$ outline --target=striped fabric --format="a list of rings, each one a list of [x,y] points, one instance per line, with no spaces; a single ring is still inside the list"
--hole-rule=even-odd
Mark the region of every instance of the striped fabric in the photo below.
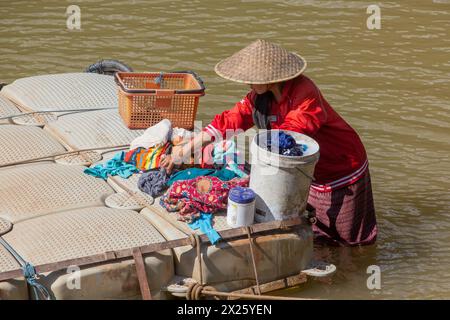
[[[213,126],[213,125],[210,124],[203,129],[203,130],[207,132],[213,139],[213,141],[217,142],[222,140],[223,138],[222,133]]]
[[[327,184],[321,185],[322,184],[317,184],[313,182],[311,185],[311,189],[312,189],[319,192],[330,192],[339,188],[341,188],[352,184],[356,182],[365,175],[368,170],[368,161],[366,158],[366,160],[360,168],[351,174],[339,179]]]
[[[170,146],[170,142],[165,144],[156,146],[152,148],[146,149],[141,147],[131,150],[126,153],[124,161],[135,166],[140,170],[145,171],[152,169],[158,168],[160,165],[161,156],[167,152]]]
[[[369,170],[365,170],[363,175],[356,183],[328,192],[320,192],[311,187],[308,201],[308,205],[316,209],[317,223],[312,227],[318,240],[325,240],[332,243],[343,245],[365,245],[374,243],[377,236],[377,226]]]

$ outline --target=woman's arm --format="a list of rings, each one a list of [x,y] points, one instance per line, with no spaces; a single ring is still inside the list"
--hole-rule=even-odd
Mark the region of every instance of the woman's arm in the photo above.
[[[228,139],[237,134],[250,128],[254,125],[252,114],[253,107],[254,93],[250,92],[240,101],[236,103],[233,108],[215,116],[212,122],[202,130],[206,132],[212,137],[214,141],[219,141],[223,139]]]
[[[252,91],[249,94],[236,104],[233,108],[215,116],[212,122],[207,126],[188,143],[181,148],[177,153],[162,158],[161,163],[161,167],[164,167],[169,174],[171,172],[175,164],[190,163],[191,155],[200,153],[202,147],[214,141],[230,138],[241,130],[245,131],[254,125],[252,115]]]
[[[178,152],[172,153],[171,155],[167,155],[163,156],[161,161],[160,166],[166,169],[166,171],[170,174],[173,169],[174,165],[180,165],[184,163],[189,164],[191,160],[191,156],[194,154],[198,154],[202,149],[202,147],[212,142],[212,138],[209,134],[203,131],[194,136],[194,138],[192,139],[181,148],[178,149]]]
[[[321,126],[327,122],[328,118],[327,110],[323,102],[323,98],[318,88],[310,81],[305,87],[303,92],[301,98],[297,100],[297,106],[288,112],[283,123],[280,127],[280,129],[288,130],[303,133],[310,136],[314,136]]]

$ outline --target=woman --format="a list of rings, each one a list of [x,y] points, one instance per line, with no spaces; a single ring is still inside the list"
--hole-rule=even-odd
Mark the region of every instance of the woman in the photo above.
[[[216,73],[226,79],[250,85],[251,91],[231,109],[215,116],[214,120],[174,158],[168,157],[161,162],[170,171],[174,162],[198,147],[229,137],[227,132],[248,129],[255,125],[260,129],[285,129],[305,134],[316,140],[320,147],[320,157],[314,172],[315,180],[311,185],[308,204],[316,209],[317,222],[314,226],[314,231],[319,237],[344,245],[361,245],[376,242],[377,229],[367,157],[363,144],[357,134],[338,114],[328,103],[314,83],[307,77],[302,74],[306,67],[306,61],[301,57],[267,41],[258,40],[215,66]]]

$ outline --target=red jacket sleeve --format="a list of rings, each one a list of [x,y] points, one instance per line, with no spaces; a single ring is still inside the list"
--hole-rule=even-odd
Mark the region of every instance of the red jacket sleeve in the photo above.
[[[309,136],[313,136],[327,120],[327,112],[322,102],[323,98],[318,88],[314,84],[310,84],[301,96],[294,100],[295,105],[287,114],[283,123],[280,127],[280,129],[289,130],[305,134]]]
[[[251,92],[248,94],[231,109],[225,111],[220,114],[216,115],[211,123],[202,130],[206,132],[216,141],[222,140],[224,138],[229,138],[234,135],[240,132],[235,131],[241,130],[245,131],[253,126],[254,124],[252,116],[252,94]]]

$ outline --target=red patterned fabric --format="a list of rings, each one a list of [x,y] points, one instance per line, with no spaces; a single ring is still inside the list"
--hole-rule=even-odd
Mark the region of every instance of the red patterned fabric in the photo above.
[[[336,244],[345,245],[365,245],[374,243],[378,233],[372,192],[370,174],[368,169],[363,177],[353,184],[330,192],[321,192],[310,188],[308,204],[316,209],[317,223],[312,227],[317,236],[317,240],[325,240]]]
[[[231,189],[237,186],[248,186],[249,178],[235,178],[229,181],[223,181],[216,177],[204,176],[189,180],[182,180],[174,182],[164,195],[160,199],[160,203],[168,212],[178,212],[178,220],[184,221],[190,223],[200,216],[201,212],[210,213],[214,213],[227,207],[228,194]]]

